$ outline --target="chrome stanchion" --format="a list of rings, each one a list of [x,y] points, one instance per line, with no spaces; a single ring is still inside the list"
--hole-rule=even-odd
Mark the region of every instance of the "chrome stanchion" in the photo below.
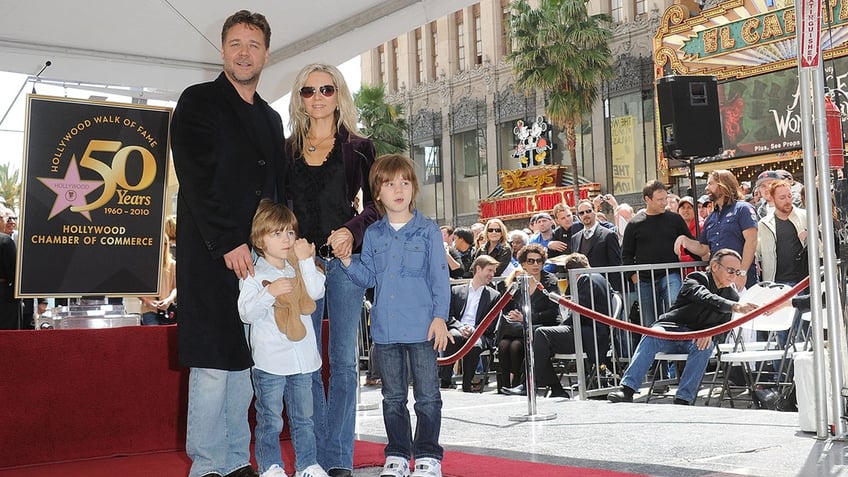
[[[357,345],[355,349],[357,369],[356,408],[357,411],[365,411],[374,410],[379,408],[379,403],[361,403],[361,389],[362,385],[361,380],[360,359],[361,355],[361,347],[364,342],[364,337],[362,327],[367,325],[368,321],[366,319],[364,323],[360,323],[357,334]],[[362,313],[367,313],[371,310],[367,300],[364,300]],[[370,349],[368,353],[372,352]]]
[[[522,312],[524,316],[525,328],[524,326],[525,344],[525,361],[526,387],[528,402],[528,413],[521,415],[514,415],[507,417],[511,421],[542,421],[551,420],[556,418],[556,413],[538,414],[536,407],[536,400],[534,367],[535,363],[533,347],[533,329],[530,299],[530,281],[531,277],[527,275],[518,276],[523,300],[523,305]]]

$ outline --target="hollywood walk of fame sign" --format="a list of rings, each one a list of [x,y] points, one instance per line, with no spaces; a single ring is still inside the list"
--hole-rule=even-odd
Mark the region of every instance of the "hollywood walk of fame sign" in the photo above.
[[[129,296],[157,294],[159,289],[159,268],[163,251],[163,222],[168,165],[170,108],[146,106],[28,95],[21,219],[17,242],[18,250],[16,296],[25,297]]]

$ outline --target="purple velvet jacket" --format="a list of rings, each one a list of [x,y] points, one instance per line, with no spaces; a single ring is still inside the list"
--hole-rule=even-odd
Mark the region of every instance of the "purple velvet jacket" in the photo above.
[[[369,139],[350,134],[346,129],[341,126],[338,133],[344,164],[347,188],[345,192],[348,201],[352,203],[360,187],[363,192],[362,199],[363,211],[346,222],[343,226],[349,229],[354,238],[354,251],[358,251],[361,247],[365,231],[368,226],[380,218],[378,211],[375,207],[369,184],[369,172],[375,160],[375,148]],[[300,151],[294,151],[291,140],[286,143],[283,166],[279,169],[282,174],[286,174],[290,169],[295,157],[300,156]],[[295,200],[287,189],[286,199],[290,206]]]

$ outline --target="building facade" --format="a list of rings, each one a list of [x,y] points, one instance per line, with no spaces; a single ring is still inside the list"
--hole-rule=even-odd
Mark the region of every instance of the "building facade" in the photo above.
[[[516,145],[515,130],[518,120],[530,124],[545,115],[545,96],[540,92],[528,96],[516,91],[512,68],[503,60],[511,48],[506,34],[511,13],[509,0],[486,0],[427,24],[378,46],[362,55],[362,83],[367,84],[385,84],[389,102],[404,104],[409,119],[411,151],[422,186],[417,205],[421,211],[443,223],[460,225],[478,220],[478,201],[499,192],[498,171],[522,167],[512,153]],[[645,181],[657,177],[657,162],[652,41],[662,13],[672,1],[618,0],[601,1],[591,0],[588,13],[609,13],[614,21],[611,48],[616,64],[616,77],[602,86],[602,93],[591,115],[587,115],[578,129],[578,174],[586,180],[601,183],[602,193],[612,193],[641,205],[640,190]],[[569,165],[570,161],[562,132],[554,129],[550,163]]]

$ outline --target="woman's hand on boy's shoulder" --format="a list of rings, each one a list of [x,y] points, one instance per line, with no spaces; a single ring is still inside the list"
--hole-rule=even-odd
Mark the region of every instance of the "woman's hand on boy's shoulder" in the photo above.
[[[310,258],[314,256],[315,250],[315,246],[304,238],[300,238],[295,241],[293,249],[298,260],[302,260]]]

